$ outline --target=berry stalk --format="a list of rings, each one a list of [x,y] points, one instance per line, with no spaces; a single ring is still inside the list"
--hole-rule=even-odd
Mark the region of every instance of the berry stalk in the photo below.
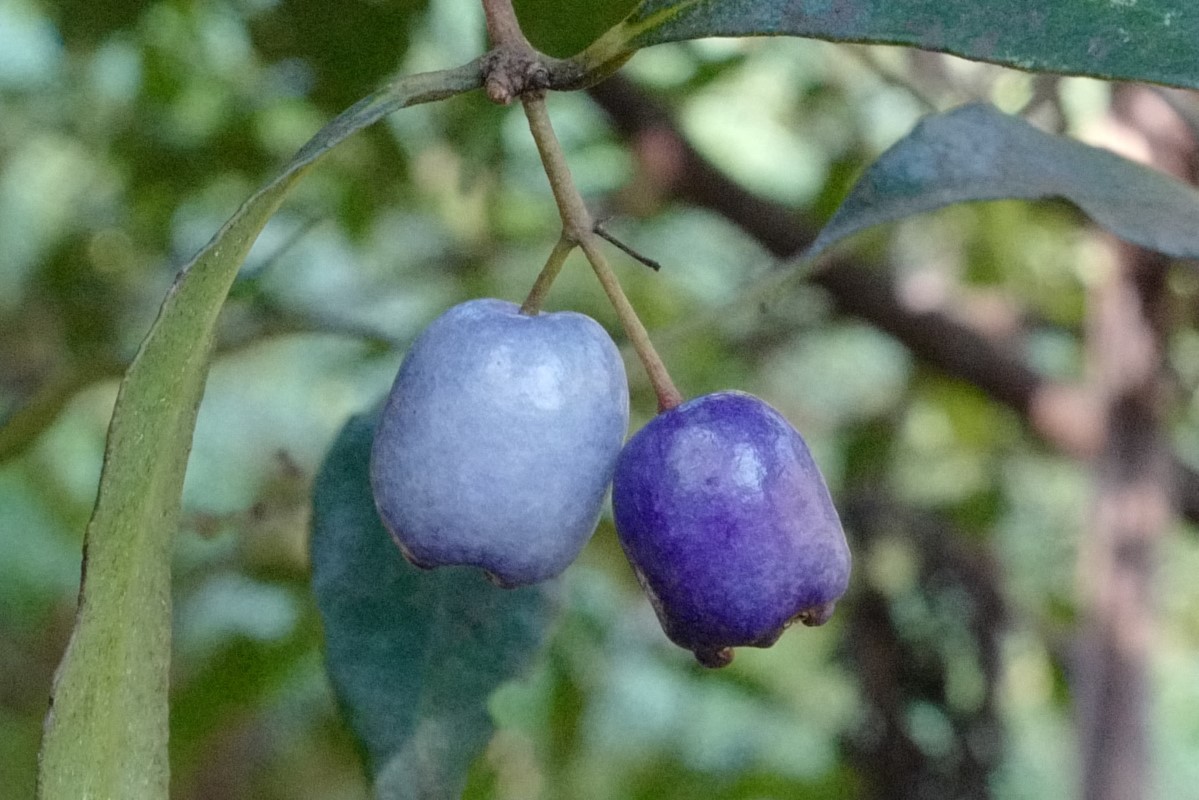
[[[558,247],[577,244],[583,250],[609,299],[655,390],[660,412],[676,407],[682,402],[682,396],[674,384],[664,363],[654,347],[645,328],[604,256],[600,244],[601,238],[594,232],[594,222],[574,183],[560,144],[552,127],[542,92],[533,92],[522,95],[522,103],[563,223],[563,232]],[[543,283],[540,275],[537,284]]]
[[[556,278],[570,253],[575,248],[576,244],[563,234],[556,243],[540,273],[520,309],[520,313],[529,316],[534,316],[538,313],[553,282]]]

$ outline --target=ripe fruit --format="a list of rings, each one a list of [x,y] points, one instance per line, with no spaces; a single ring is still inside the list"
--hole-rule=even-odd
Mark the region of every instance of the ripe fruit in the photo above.
[[[781,414],[759,399],[741,392],[722,392],[697,398],[658,415],[627,443],[618,460],[613,483],[613,508],[620,541],[670,640],[692,652],[704,666],[725,666],[732,658],[732,646],[771,646],[789,623],[797,619],[814,626],[825,622],[848,585],[850,555],[843,531],[823,479],[803,439]]]
[[[404,555],[417,566],[472,565],[484,569],[501,586],[532,584],[559,574],[575,558],[592,533],[628,424],[628,382],[619,352],[605,330],[591,318],[572,312],[523,315],[513,303],[481,298],[450,308],[417,338],[403,362],[384,409],[372,449],[371,482],[378,510]]]

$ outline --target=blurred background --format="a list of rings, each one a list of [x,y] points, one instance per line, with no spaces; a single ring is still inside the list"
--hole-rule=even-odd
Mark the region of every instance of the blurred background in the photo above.
[[[1199,799],[1199,408],[1193,398],[1199,379],[1199,280],[1193,270],[1116,244],[1063,203],[965,205],[862,235],[814,269],[784,264],[809,241],[865,165],[928,113],[983,99],[1050,129],[1116,148],[1189,180],[1196,170],[1194,98],[1146,88],[1030,75],[923,52],[796,40],[745,40],[661,46],[637,55],[612,83],[548,101],[580,188],[610,231],[664,265],[658,275],[614,252],[616,267],[685,395],[739,387],[780,408],[806,436],[837,498],[856,556],[852,590],[827,627],[789,632],[771,651],[741,650],[731,668],[706,672],[666,640],[621,554],[608,518],[562,582],[563,615],[536,669],[492,698],[498,732],[471,774],[469,798],[615,800],[849,798],[1057,798],[1075,795],[1085,765],[1111,756],[1152,798]],[[33,797],[39,735],[52,675],[72,624],[83,528],[91,510],[116,385],[179,266],[325,121],[392,74],[459,65],[486,47],[476,0],[54,0],[0,0],[0,798]],[[171,736],[174,798],[366,798],[368,785],[323,673],[320,625],[308,585],[307,544],[310,482],[336,430],[385,394],[409,340],[445,307],[474,295],[521,301],[559,233],[556,212],[520,109],[494,107],[479,94],[403,111],[351,140],[305,180],[262,235],[229,299],[195,437],[175,558],[175,647]],[[630,2],[524,2],[516,2],[533,42],[556,56],[575,51],[629,10]],[[594,277],[574,256],[546,304],[588,312],[624,341]],[[654,413],[653,393],[631,357],[634,428]]]

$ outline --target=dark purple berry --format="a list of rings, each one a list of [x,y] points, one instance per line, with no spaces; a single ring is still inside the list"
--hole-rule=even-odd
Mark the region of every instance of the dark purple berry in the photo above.
[[[850,555],[843,530],[823,479],[803,439],[781,414],[758,398],[739,392],[722,392],[697,398],[658,415],[627,443],[616,462],[612,498],[616,527],[623,547],[670,640],[694,653],[699,662],[712,667],[727,665],[736,646],[769,647],[795,619],[814,626],[825,622],[849,583]]]

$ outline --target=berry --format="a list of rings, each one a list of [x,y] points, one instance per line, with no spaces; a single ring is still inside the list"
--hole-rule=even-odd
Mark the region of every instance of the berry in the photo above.
[[[612,501],[616,526],[623,547],[670,640],[692,652],[706,666],[723,666],[731,660],[733,646],[770,647],[793,620],[816,626],[826,621],[849,583],[850,556],[843,530],[823,479],[803,439],[780,413],[756,397],[741,392],[722,392],[697,398],[658,415],[630,440],[619,456],[614,476]]]
[[[628,424],[628,391],[623,362],[611,338],[596,321],[575,312],[523,315],[515,304],[493,299],[478,299],[455,306],[434,321],[415,341],[402,364],[382,414],[372,450],[371,483],[379,513],[404,555],[417,566],[470,565],[484,569],[500,586],[523,586],[558,575],[576,557],[595,529],[600,509]]]

